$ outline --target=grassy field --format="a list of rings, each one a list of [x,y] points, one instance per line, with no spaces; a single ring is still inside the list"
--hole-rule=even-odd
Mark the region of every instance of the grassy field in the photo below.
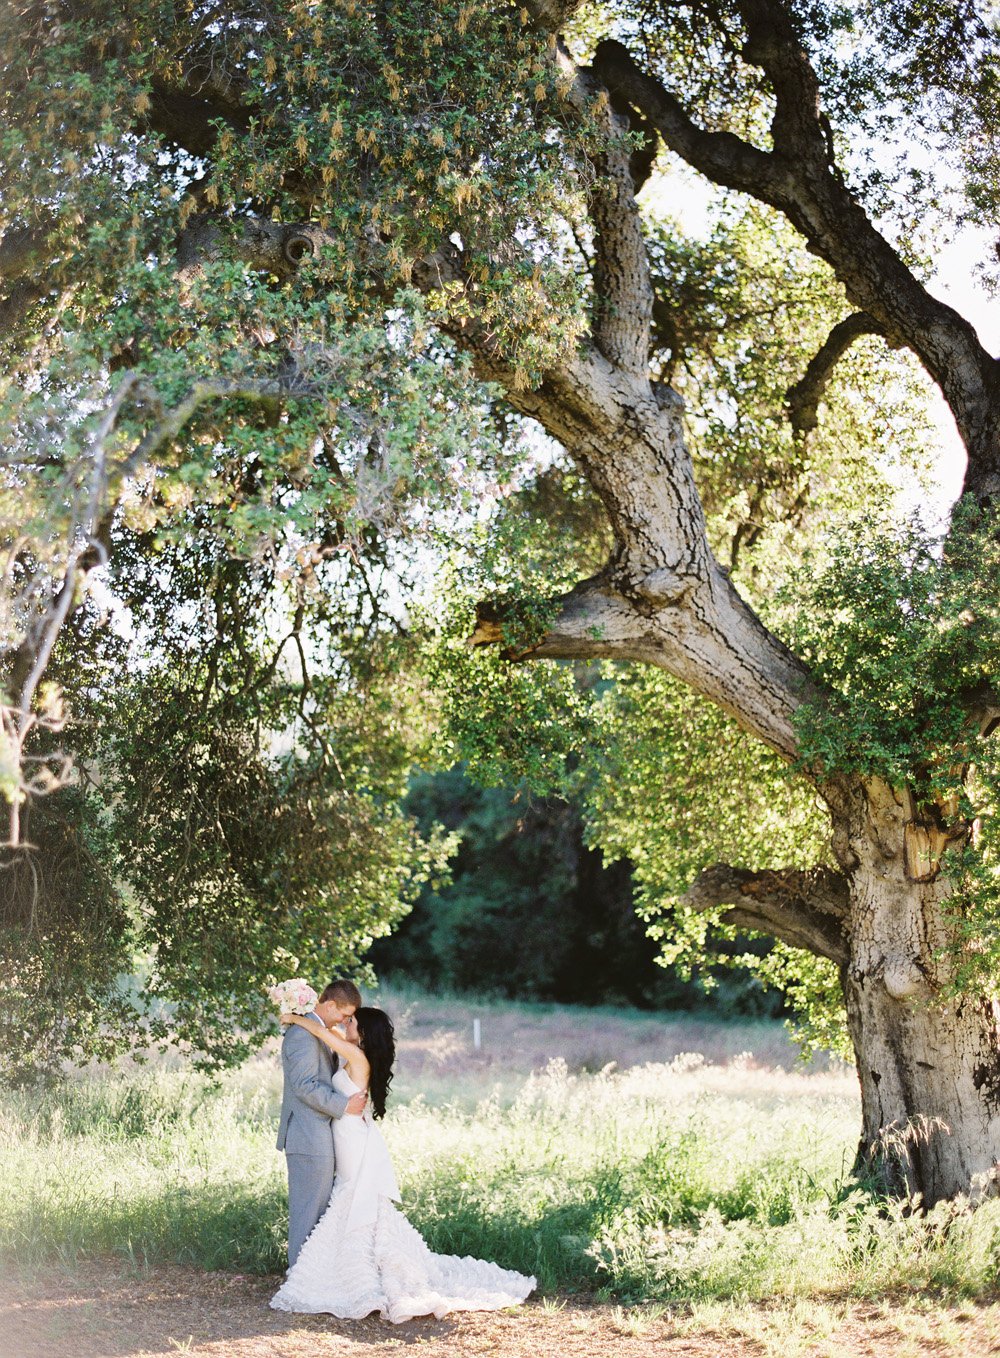
[[[842,1067],[795,1068],[795,1055],[779,1024],[717,1025],[612,1011],[575,1011],[549,1006],[469,1004],[396,991],[381,997],[398,1021],[400,1054],[395,1100],[385,1124],[411,1218],[437,1251],[484,1256],[538,1276],[543,1294],[591,1293],[620,1305],[647,1303],[694,1306],[772,1299],[897,1296],[930,1291],[940,1297],[983,1298],[995,1293],[1000,1255],[1000,1206],[943,1208],[923,1218],[872,1200],[847,1179],[859,1116],[855,1075]],[[69,1262],[113,1256],[145,1268],[164,1261],[244,1274],[278,1273],[284,1264],[285,1193],[283,1157],[273,1148],[281,1074],[273,1046],[213,1086],[174,1056],[150,1068],[88,1072],[51,1091],[5,1095],[0,1116],[0,1243],[7,1268],[27,1273],[54,1260]],[[471,1048],[474,1017],[481,1021],[482,1049]]]

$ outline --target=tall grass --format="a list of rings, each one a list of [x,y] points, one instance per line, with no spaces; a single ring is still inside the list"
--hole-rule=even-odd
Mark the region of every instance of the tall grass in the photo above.
[[[436,1250],[487,1257],[538,1276],[543,1291],[591,1289],[628,1302],[644,1299],[699,1301],[852,1292],[870,1297],[901,1288],[937,1288],[970,1297],[993,1290],[1000,1258],[1000,1205],[988,1204],[975,1213],[944,1207],[923,1218],[869,1199],[846,1181],[858,1120],[857,1097],[845,1076],[713,1067],[682,1059],[615,1072],[573,1073],[559,1060],[523,1080],[516,1098],[492,1094],[473,1109],[453,1100],[435,1104],[435,1082],[393,1108],[385,1127],[403,1187],[406,1212]],[[47,1258],[116,1255],[147,1263],[170,1258],[206,1268],[275,1273],[284,1267],[285,1194],[283,1158],[273,1147],[279,1082],[274,1061],[259,1058],[215,1085],[180,1071],[163,1070],[71,1082],[56,1091],[7,1095],[0,1116],[0,1245],[9,1263],[25,1269]]]

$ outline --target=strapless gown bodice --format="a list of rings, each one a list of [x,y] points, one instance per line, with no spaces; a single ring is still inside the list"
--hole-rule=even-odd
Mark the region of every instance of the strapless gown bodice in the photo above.
[[[334,1193],[339,1189],[350,1189],[350,1204],[347,1225],[351,1227],[373,1220],[379,1197],[385,1197],[398,1202],[400,1194],[386,1143],[380,1129],[374,1120],[369,1103],[363,1116],[346,1114],[334,1121],[335,1176]],[[334,1073],[332,1084],[337,1091],[348,1096],[362,1091],[342,1067]]]

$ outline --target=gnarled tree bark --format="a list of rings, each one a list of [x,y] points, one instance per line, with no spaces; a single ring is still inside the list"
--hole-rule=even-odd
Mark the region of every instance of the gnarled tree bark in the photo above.
[[[992,1184],[1000,1156],[1000,1028],[996,1006],[985,999],[949,997],[956,937],[945,906],[950,888],[940,874],[944,854],[968,833],[951,808],[915,810],[906,790],[895,792],[875,778],[846,777],[816,786],[830,808],[833,846],[841,871],[752,873],[720,867],[701,875],[687,898],[693,908],[727,907],[722,918],[801,946],[838,964],[861,1086],[863,1127],[857,1162],[892,1190],[921,1195],[926,1204]],[[793,713],[804,695],[816,697],[804,668],[764,629],[712,558],[676,409],[667,392],[654,397],[633,359],[611,368],[619,355],[605,347],[546,375],[535,392],[519,393],[493,354],[476,352],[484,373],[505,386],[516,409],[533,416],[572,453],[609,510],[617,547],[605,570],[561,598],[558,619],[531,656],[622,656],[660,665],[718,704],[790,761],[797,755]],[[966,488],[987,499],[1000,492],[1000,369],[962,317],[927,292],[854,200],[833,162],[815,74],[781,0],[741,0],[748,36],[744,57],[765,72],[775,99],[771,150],[764,151],[731,134],[702,130],[673,95],[618,42],[601,42],[592,67],[618,108],[630,106],[659,131],[666,145],[715,182],[753,195],[783,211],[815,252],[828,261],[861,313],[839,325],[789,397],[790,413],[808,433],[832,366],[857,335],[867,331],[912,349],[941,388],[970,454]],[[499,643],[498,618],[483,610],[472,643]],[[645,316],[645,283],[636,293],[636,324]],[[551,22],[547,6],[533,4],[536,23]],[[619,285],[613,311],[620,316],[628,301]]]

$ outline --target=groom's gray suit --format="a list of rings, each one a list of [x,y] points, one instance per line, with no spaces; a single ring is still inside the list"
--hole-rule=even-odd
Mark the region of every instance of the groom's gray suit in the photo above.
[[[326,1208],[333,1188],[335,1162],[332,1119],[344,1115],[349,1096],[338,1093],[332,1086],[332,1078],[338,1066],[338,1059],[325,1044],[298,1025],[289,1025],[282,1040],[283,1094],[277,1145],[286,1155],[289,1190],[289,1232],[288,1247],[289,1267],[294,1263],[302,1246]],[[317,1015],[311,1013],[310,1018],[320,1023]]]

